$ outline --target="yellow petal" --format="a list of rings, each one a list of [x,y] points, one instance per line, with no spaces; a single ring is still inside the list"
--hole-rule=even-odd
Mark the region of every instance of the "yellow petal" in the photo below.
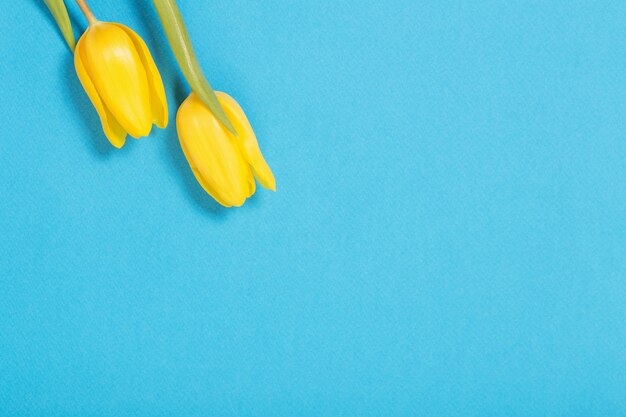
[[[104,132],[106,136],[113,146],[120,148],[124,145],[127,133],[108,110],[102,101],[87,72],[82,61],[81,55],[82,45],[82,37],[76,46],[74,58],[75,66],[79,79],[91,101],[99,115]]]
[[[181,105],[177,114],[176,122],[180,143],[184,153],[197,180],[208,193],[221,204],[226,207],[241,206],[250,194],[251,190],[250,182],[253,182],[252,173],[249,166],[243,157],[238,146],[230,135],[197,96],[192,93]]]
[[[145,43],[132,29],[120,24],[114,24],[126,32],[133,42],[144,67],[147,77],[150,97],[152,120],[158,127],[165,128],[168,123],[168,110],[165,92],[161,76]]]
[[[149,134],[152,124],[152,115],[147,75],[143,63],[133,42],[127,33],[115,24],[99,22],[90,25],[81,39],[83,46],[81,50],[81,58],[85,68],[102,101],[120,124],[131,136],[136,137],[145,136]]]
[[[252,171],[249,176],[248,184],[249,186],[248,196],[246,197],[250,197],[255,193],[256,189],[256,183],[253,176]]]
[[[256,137],[248,120],[243,110],[235,100],[227,94],[222,92],[216,92],[218,99],[230,121],[234,126],[238,133],[238,137],[234,138],[241,146],[241,150],[246,160],[250,165],[256,178],[263,187],[275,191],[276,189],[276,183],[272,171],[261,154]]]

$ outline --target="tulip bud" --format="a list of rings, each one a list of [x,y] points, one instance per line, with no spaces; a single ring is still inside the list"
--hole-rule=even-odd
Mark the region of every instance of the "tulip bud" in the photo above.
[[[265,188],[275,191],[276,187],[274,176],[261,153],[254,133],[242,109],[234,99],[222,92],[215,92],[220,104],[239,135],[235,136],[223,126],[197,96],[193,93],[182,103],[178,111],[176,121],[180,144],[196,178],[208,194],[225,207],[240,206],[256,191],[255,178]]]
[[[105,135],[114,147],[121,148],[124,144],[127,133],[136,138],[149,135],[153,123],[162,128],[167,127],[168,111],[164,88],[159,72],[145,43],[135,32],[121,24],[92,21],[78,42],[75,51],[75,66],[80,81],[99,115]]]

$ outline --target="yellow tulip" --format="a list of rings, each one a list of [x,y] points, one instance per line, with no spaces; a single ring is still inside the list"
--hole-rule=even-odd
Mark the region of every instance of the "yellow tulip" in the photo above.
[[[168,111],[164,88],[160,74],[144,41],[134,32],[126,26],[115,23],[100,22],[91,18],[89,26],[78,42],[75,51],[75,67],[81,83],[98,113],[106,136],[113,146],[119,148],[124,145],[127,133],[136,138],[149,135],[153,123],[162,128],[167,127]]]
[[[182,149],[197,180],[208,194],[225,207],[240,206],[256,191],[255,178],[265,189],[276,190],[275,180],[271,170],[263,158],[254,133],[244,112],[233,98],[223,92],[216,92],[218,99],[226,114],[238,132],[238,136],[234,136],[222,125],[193,92],[181,105],[178,111],[176,120],[178,135]]]

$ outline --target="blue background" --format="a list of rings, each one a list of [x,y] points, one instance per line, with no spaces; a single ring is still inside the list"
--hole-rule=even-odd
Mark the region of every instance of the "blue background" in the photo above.
[[[75,75],[72,58],[42,2],[31,0],[2,11],[0,128],[0,416],[316,416],[503,415],[626,416],[626,17],[625,1],[310,1],[179,0],[202,66],[216,89],[231,93],[244,106],[277,179],[278,193],[261,190],[241,209],[221,209],[198,186],[178,146],[173,114],[189,91],[166,44],[157,16],[149,1],[90,1],[98,18],[126,23],[146,39],[165,81],[171,114],[169,127],[116,151],[103,136],[98,119]],[[86,22],[69,1],[77,35]]]

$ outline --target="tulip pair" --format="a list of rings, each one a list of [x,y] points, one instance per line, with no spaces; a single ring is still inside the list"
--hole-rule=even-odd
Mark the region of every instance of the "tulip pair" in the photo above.
[[[75,51],[75,66],[80,81],[99,115],[105,135],[114,147],[121,148],[128,134],[136,138],[149,135],[153,124],[165,129],[168,122],[168,110],[165,92],[161,76],[145,43],[137,34],[122,24],[99,22],[88,12],[89,26],[78,42]],[[225,207],[240,206],[255,192],[255,177],[264,188],[275,190],[275,180],[259,149],[255,135],[243,111],[234,99],[223,93],[217,93],[218,99],[228,118],[237,131],[238,136],[234,135],[220,123],[196,95],[192,93],[180,107],[177,117],[177,128],[182,149],[198,181],[207,192]]]

